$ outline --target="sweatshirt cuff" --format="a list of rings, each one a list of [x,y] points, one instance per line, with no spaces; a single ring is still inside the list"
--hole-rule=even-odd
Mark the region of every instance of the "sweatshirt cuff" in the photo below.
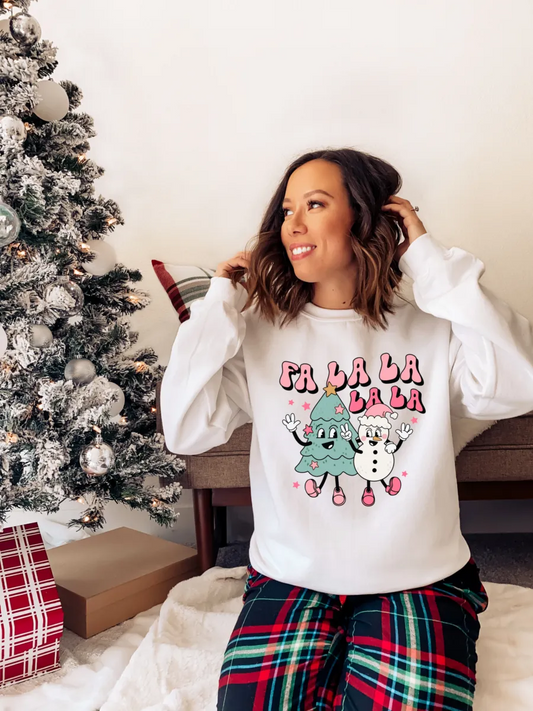
[[[431,261],[441,261],[448,258],[450,250],[447,248],[426,232],[415,240],[407,249],[398,262],[399,269],[413,280],[413,281],[425,274],[431,268]]]
[[[214,299],[217,301],[223,301],[231,304],[240,311],[246,302],[248,297],[248,293],[243,285],[239,283],[234,287],[230,279],[222,276],[213,276],[210,281],[210,285],[205,298]]]

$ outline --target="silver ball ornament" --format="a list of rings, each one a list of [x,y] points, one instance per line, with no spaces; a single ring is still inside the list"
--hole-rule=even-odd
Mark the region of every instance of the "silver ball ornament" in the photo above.
[[[20,141],[25,141],[27,134],[27,130],[23,121],[17,117],[8,115],[4,115],[0,120],[0,127],[5,135]]]
[[[31,326],[31,335],[30,342],[32,347],[37,348],[41,348],[46,346],[50,344],[53,340],[53,335],[50,329],[45,325],[40,324],[36,324]]]
[[[80,287],[66,276],[62,276],[55,282],[47,286],[44,293],[44,297],[49,307],[60,313],[62,316],[71,316],[78,313],[82,310],[84,302],[84,294]]]
[[[17,237],[20,231],[21,225],[20,220],[16,212],[9,206],[4,203],[0,202],[0,247],[6,246],[14,241]]]
[[[41,28],[37,20],[26,12],[20,12],[13,16],[10,21],[10,31],[12,36],[18,43],[27,47],[33,45],[41,39]]]
[[[64,372],[64,376],[66,380],[70,380],[79,385],[84,385],[93,381],[96,376],[96,370],[94,364],[87,359],[77,358],[69,361],[66,366]]]
[[[101,435],[97,434],[95,443],[87,446],[80,452],[80,465],[85,473],[92,476],[100,476],[108,473],[114,467],[115,461],[115,457],[112,447],[103,441]]]

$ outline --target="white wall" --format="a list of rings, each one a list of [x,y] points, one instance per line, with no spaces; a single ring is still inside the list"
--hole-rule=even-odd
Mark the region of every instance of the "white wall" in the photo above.
[[[428,230],[446,246],[457,245],[474,253],[487,265],[483,283],[533,320],[533,293],[531,288],[533,163],[533,85],[531,81],[533,10],[530,0],[507,3],[449,0],[431,3],[416,0],[369,2],[280,1],[180,2],[41,0],[30,8],[41,24],[44,36],[59,47],[56,78],[76,81],[85,95],[80,109],[94,116],[97,133],[89,155],[107,171],[96,184],[97,191],[119,203],[127,222],[110,239],[123,263],[144,273],[143,287],[153,294],[153,303],[133,320],[141,335],[139,345],[153,345],[165,365],[178,326],[175,313],[152,272],[151,258],[212,266],[240,250],[258,229],[262,212],[288,163],[302,152],[323,147],[352,146],[391,161],[405,179],[400,195],[420,207],[420,216]],[[533,530],[533,502],[470,503],[463,507],[464,531]],[[129,525],[185,542],[194,539],[189,491],[180,502],[181,519],[172,533],[151,525],[144,514],[129,515],[122,506],[108,511],[108,526]]]

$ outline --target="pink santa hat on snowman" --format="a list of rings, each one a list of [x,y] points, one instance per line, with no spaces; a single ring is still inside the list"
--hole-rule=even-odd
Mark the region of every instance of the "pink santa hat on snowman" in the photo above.
[[[393,411],[388,405],[380,403],[369,406],[366,411],[359,419],[360,426],[369,425],[383,427],[389,429],[391,428],[391,424],[385,415],[388,414],[392,420],[398,418],[398,413]]]

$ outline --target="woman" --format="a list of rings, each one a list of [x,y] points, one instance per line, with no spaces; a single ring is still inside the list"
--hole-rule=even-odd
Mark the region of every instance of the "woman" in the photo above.
[[[389,163],[357,150],[322,150],[303,155],[288,168],[269,205],[254,247],[219,265],[204,299],[192,303],[190,319],[179,328],[162,385],[161,412],[167,445],[172,452],[195,455],[227,442],[236,428],[253,421],[250,473],[254,526],[242,609],[226,649],[219,682],[218,711],[301,709],[443,709],[457,711],[473,709],[480,613],[487,609],[488,597],[461,531],[450,415],[488,420],[515,417],[533,409],[533,337],[530,323],[478,282],[485,268],[478,258],[458,247],[447,248],[429,234],[410,202],[398,196],[402,178]],[[413,280],[414,303],[400,297],[398,291],[404,273]]]

